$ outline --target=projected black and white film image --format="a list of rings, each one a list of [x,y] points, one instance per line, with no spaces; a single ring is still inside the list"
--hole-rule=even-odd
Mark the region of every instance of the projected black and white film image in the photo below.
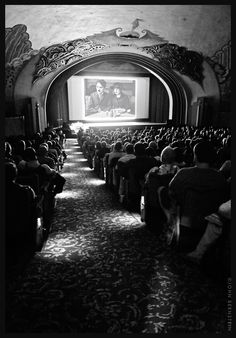
[[[85,78],[84,81],[85,114],[85,117],[99,118],[135,118],[136,112],[135,102],[136,88],[136,81],[132,79],[123,79],[113,77],[115,78],[104,79],[106,78]]]

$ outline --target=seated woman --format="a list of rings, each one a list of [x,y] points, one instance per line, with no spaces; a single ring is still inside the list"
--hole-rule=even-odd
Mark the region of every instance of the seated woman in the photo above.
[[[176,174],[179,169],[179,168],[176,164],[176,155],[175,151],[172,147],[168,146],[162,150],[160,157],[161,164],[160,166],[156,166],[151,169],[147,175],[146,179],[148,179],[148,176],[154,174],[162,175],[167,174]]]
[[[129,97],[125,94],[123,93],[122,88],[122,84],[120,83],[115,83],[113,87],[112,107],[113,116],[116,117],[121,115],[125,113],[131,113],[131,107]]]

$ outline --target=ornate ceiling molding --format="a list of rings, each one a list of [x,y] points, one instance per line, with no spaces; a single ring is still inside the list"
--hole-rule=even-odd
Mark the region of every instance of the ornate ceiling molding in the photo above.
[[[135,31],[134,29],[129,31],[125,31],[119,27],[118,28],[92,35],[86,37],[93,41],[99,43],[103,43],[107,44],[111,46],[126,46],[138,48],[147,45],[157,44],[169,42],[157,34],[155,34],[148,30],[143,30],[139,32]]]
[[[212,57],[208,57],[207,60],[208,62],[212,67],[216,75],[218,82],[220,85],[226,82],[231,76],[231,39],[228,43],[223,46],[217,51],[216,51]]]
[[[27,27],[23,24],[18,24],[13,27],[5,29],[5,93],[6,99],[11,98],[13,94],[14,85],[17,77],[26,61],[30,60],[34,55],[38,54],[38,51],[32,49],[32,44],[29,38],[29,34],[25,31],[27,31]]]
[[[225,110],[227,106],[228,111],[232,110],[231,109],[231,40],[229,40],[227,44],[223,45],[220,49],[216,51],[212,57],[207,57],[207,61],[211,66],[216,76],[219,86],[220,90],[221,106],[222,106],[221,110]]]
[[[165,43],[164,44],[160,44],[152,46],[146,46],[141,49],[152,55],[155,60],[159,62],[163,65],[167,67],[177,71],[184,75],[188,76],[194,81],[198,82],[201,86],[204,78],[203,73],[203,68],[202,64],[205,58],[199,53],[194,51],[188,50],[184,47],[181,47],[175,44]]]
[[[79,39],[59,44],[54,45],[47,48],[42,48],[40,51],[42,54],[38,63],[37,63],[33,77],[33,82],[41,78],[59,68],[67,65],[82,58],[99,51],[104,49],[105,47],[109,47],[108,45],[94,42],[86,38],[84,39]]]
[[[45,49],[39,50],[42,54],[39,61],[36,66],[33,78],[33,82],[34,82],[59,68],[105,49],[115,47],[118,52],[120,47],[125,48],[132,48],[134,53],[145,53],[151,55],[152,58],[166,67],[172,69],[179,71],[181,74],[189,76],[193,80],[197,82],[201,85],[204,77],[202,68],[203,56],[197,52],[189,51],[184,47],[169,43],[158,35],[153,33],[148,30],[143,30],[139,33],[135,31],[136,27],[134,22],[131,31],[124,31],[120,28],[117,28],[81,39],[71,41],[51,46]]]
[[[25,60],[29,60],[32,56],[33,55],[37,55],[38,51],[32,49],[32,44],[30,40],[29,39],[29,34],[25,31],[27,31],[27,27],[23,24],[18,24],[14,26],[15,27],[5,29],[5,62],[6,66],[11,65],[9,66],[17,67],[20,65],[22,65]]]

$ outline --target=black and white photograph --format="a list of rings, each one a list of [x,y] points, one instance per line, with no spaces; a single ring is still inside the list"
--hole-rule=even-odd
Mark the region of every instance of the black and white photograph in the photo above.
[[[2,286],[1,311],[2,337],[43,335],[51,337],[129,335],[209,336],[231,336],[233,329],[233,260],[233,225],[231,213],[232,185],[232,161],[231,30],[231,3],[161,4],[117,2],[100,4],[79,2],[30,4],[30,2],[4,3],[5,17],[5,108],[2,112],[4,135],[4,155],[1,190],[3,202],[1,212]]]
[[[94,119],[99,118],[123,118],[121,117],[130,118],[136,118],[135,111],[135,80],[131,80],[120,78],[109,78],[97,79],[91,78],[93,79],[84,79],[85,97],[85,117],[89,116]]]

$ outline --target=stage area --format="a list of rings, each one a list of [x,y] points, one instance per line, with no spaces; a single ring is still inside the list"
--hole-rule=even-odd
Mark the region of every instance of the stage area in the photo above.
[[[76,132],[80,129],[79,128],[85,129],[92,128],[99,128],[104,129],[104,128],[108,129],[113,128],[124,128],[139,129],[147,127],[151,127],[160,128],[166,126],[166,123],[145,122],[132,121],[126,122],[116,121],[118,122],[87,122],[89,121],[83,122],[78,122],[71,122],[70,124],[70,128]]]

